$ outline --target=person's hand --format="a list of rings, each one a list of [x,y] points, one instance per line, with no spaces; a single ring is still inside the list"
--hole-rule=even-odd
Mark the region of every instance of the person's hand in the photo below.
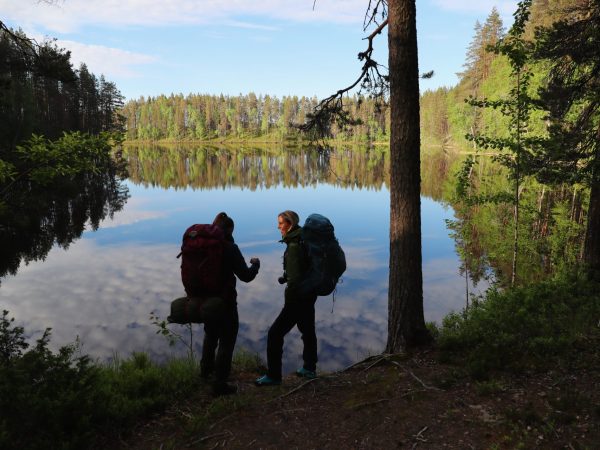
[[[252,265],[256,265],[259,269],[260,265],[260,261],[259,258],[254,257],[250,259],[251,266]]]

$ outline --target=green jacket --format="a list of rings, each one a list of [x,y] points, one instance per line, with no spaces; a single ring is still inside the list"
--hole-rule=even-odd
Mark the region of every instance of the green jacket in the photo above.
[[[286,243],[286,248],[283,260],[284,276],[287,281],[287,287],[292,290],[300,284],[306,272],[308,264],[306,254],[301,242],[300,243],[302,228],[300,227],[296,227],[287,233],[280,242]]]

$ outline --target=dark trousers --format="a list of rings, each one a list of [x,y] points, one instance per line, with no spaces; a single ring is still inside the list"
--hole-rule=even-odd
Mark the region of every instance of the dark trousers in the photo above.
[[[201,372],[203,376],[207,376],[214,371],[217,382],[225,382],[229,377],[231,369],[231,363],[239,327],[239,321],[237,305],[227,308],[226,314],[218,320],[205,322],[204,327],[205,332],[202,352],[201,365]]]
[[[301,333],[304,346],[303,352],[304,368],[312,371],[316,371],[317,355],[317,340],[315,328],[315,312],[314,305],[316,300],[316,296],[308,298],[300,299],[293,301],[286,301],[282,310],[271,326],[268,333],[267,348],[267,356],[268,370],[267,375],[271,378],[278,380],[282,379],[282,359],[284,340],[285,335],[296,325]]]

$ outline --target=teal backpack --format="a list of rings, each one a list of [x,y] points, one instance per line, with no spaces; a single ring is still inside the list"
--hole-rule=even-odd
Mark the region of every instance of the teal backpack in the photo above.
[[[334,228],[329,219],[319,214],[311,214],[306,220],[302,228],[302,242],[307,254],[309,266],[306,276],[299,288],[304,292],[324,296],[330,295],[335,289],[339,279],[346,269],[346,262],[345,255],[334,233]]]

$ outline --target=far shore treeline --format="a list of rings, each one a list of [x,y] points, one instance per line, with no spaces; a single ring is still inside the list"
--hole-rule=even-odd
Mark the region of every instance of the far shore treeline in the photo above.
[[[307,117],[319,103],[319,99],[312,97],[285,96],[281,98],[268,95],[257,95],[252,92],[246,95],[231,96],[225,95],[191,94],[184,96],[183,94],[142,98],[127,102],[122,112],[126,120],[126,139],[131,140],[201,140],[224,139],[262,139],[269,142],[277,142],[301,137],[295,125],[304,124]],[[389,113],[378,105],[371,98],[355,97],[348,99],[349,109],[353,117],[361,122],[358,126],[343,130],[333,126],[331,130],[332,136],[338,139],[367,143],[373,141],[381,141],[388,140],[389,128]]]

